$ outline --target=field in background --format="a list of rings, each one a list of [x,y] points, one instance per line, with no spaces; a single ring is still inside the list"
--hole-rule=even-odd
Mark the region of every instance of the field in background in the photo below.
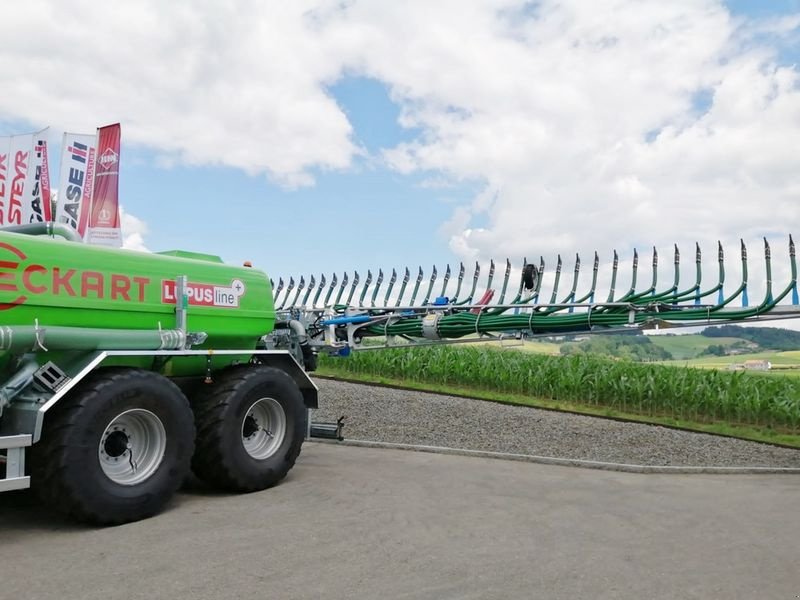
[[[800,379],[751,373],[619,360],[584,354],[565,357],[478,345],[411,348],[357,353],[346,359],[321,357],[319,374],[369,381],[403,385],[440,392],[453,392],[496,400],[667,424],[748,438],[800,446]]]
[[[670,352],[675,360],[684,360],[694,358],[709,347],[715,345],[731,346],[740,340],[740,338],[710,338],[697,334],[689,334],[685,335],[654,335],[648,336],[651,342],[661,347]]]
[[[720,345],[728,347],[743,341],[741,338],[729,337],[710,338],[697,334],[685,335],[652,335],[647,337],[652,343],[663,348],[672,354],[673,360],[657,361],[661,364],[666,365],[726,370],[735,365],[740,365],[751,360],[767,360],[773,365],[768,375],[781,375],[800,376],[800,350],[788,351],[762,351],[723,356],[700,356],[700,354],[712,345]],[[556,355],[560,353],[561,346],[579,343],[570,341],[550,342],[538,341],[526,342],[518,349],[539,354]],[[757,371],[750,371],[754,373],[765,374]]]

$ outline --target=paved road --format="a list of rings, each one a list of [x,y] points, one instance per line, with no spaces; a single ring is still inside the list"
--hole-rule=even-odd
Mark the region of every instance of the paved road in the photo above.
[[[794,599],[800,593],[800,476],[639,475],[476,458],[315,444],[307,444],[296,468],[282,485],[262,493],[240,496],[221,495],[198,489],[182,492],[169,510],[154,519],[115,528],[93,529],[78,527],[30,508],[28,494],[0,495],[0,599],[172,599],[275,598],[527,599]]]

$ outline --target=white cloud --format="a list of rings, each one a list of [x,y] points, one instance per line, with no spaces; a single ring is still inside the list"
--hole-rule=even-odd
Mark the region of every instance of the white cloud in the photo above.
[[[123,248],[133,250],[147,252],[151,251],[145,246],[144,237],[148,231],[148,227],[146,223],[140,219],[126,211],[124,207],[120,207],[120,225],[123,238]]]
[[[642,239],[658,244],[754,236],[798,228],[800,211],[793,209],[800,198],[800,154],[793,151],[800,136],[800,79],[796,68],[776,66],[771,48],[743,41],[743,29],[718,2],[655,3],[622,0],[603,4],[579,2],[540,2],[527,16],[512,3],[484,2],[410,9],[405,5],[378,11],[363,3],[351,6],[343,20],[356,30],[379,18],[402,25],[382,29],[366,61],[368,73],[392,83],[395,97],[404,102],[404,120],[427,133],[423,138],[386,151],[387,161],[400,171],[435,170],[457,178],[483,178],[492,202],[479,201],[469,207],[473,215],[490,221],[479,231],[464,216],[464,206],[455,210],[462,231],[451,233],[451,250],[462,256],[515,256],[538,251],[621,247],[627,249]],[[784,18],[776,26],[783,34],[797,26],[795,18]],[[693,100],[701,93],[712,99],[704,114]]]
[[[288,186],[312,183],[309,168],[346,168],[356,150],[350,139],[351,125],[321,84],[337,78],[343,61],[327,54],[327,46],[316,42],[315,24],[308,14],[312,2],[270,3],[243,1],[229,3],[144,1],[135,3],[57,2],[50,0],[34,0],[3,11],[4,42],[0,55],[1,116],[19,118],[69,131],[93,131],[98,124],[122,121],[126,141],[148,145],[164,154],[164,160],[199,165],[224,165],[267,174]]]
[[[224,5],[212,2],[63,3],[31,0],[22,8],[4,12],[4,42],[0,60],[0,114],[72,130],[93,129],[99,122],[123,120],[126,139],[158,149],[164,163],[219,164],[264,173],[288,186],[311,184],[314,169],[346,169],[358,153],[347,118],[325,89],[347,72],[384,81],[402,110],[401,124],[422,131],[416,139],[385,150],[382,158],[400,173],[425,172],[427,184],[484,181],[484,188],[469,205],[455,206],[452,218],[439,229],[460,259],[546,255],[551,265],[557,252],[600,250],[605,264],[613,247],[629,257],[634,245],[667,248],[677,241],[687,254],[695,239],[703,242],[708,256],[716,238],[731,249],[740,235],[751,242],[766,234],[782,248],[785,233],[800,231],[800,70],[777,61],[777,46],[798,40],[799,15],[756,21],[733,17],[718,0],[645,1],[635,0],[525,2],[508,0],[375,2],[326,0],[285,3],[244,0]]]

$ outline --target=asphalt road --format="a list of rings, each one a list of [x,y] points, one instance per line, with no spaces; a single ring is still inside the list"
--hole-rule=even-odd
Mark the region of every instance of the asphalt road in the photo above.
[[[76,526],[35,508],[28,493],[0,494],[0,599],[222,599],[226,598],[501,599],[796,599],[800,593],[800,477],[792,475],[640,475],[477,458],[307,443],[297,466],[282,485],[261,493],[240,496],[222,495],[198,488],[181,492],[171,507],[157,518],[115,528],[95,529]]]

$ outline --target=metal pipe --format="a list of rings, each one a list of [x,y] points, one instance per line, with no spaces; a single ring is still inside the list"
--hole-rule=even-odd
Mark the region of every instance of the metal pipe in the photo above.
[[[57,235],[69,241],[82,243],[83,239],[75,230],[63,224],[50,222],[43,222],[41,223],[35,223],[5,226],[2,229],[9,232],[30,235],[47,235],[52,237]]]
[[[58,326],[46,327],[38,326],[0,326],[0,351],[10,351],[16,353],[21,351],[62,350],[176,350],[185,348],[187,335],[178,329],[162,330],[129,330],[64,327]]]
[[[33,375],[39,368],[39,364],[34,360],[29,357],[21,362],[17,371],[5,382],[0,390],[0,414],[2,414],[3,409],[29,384],[33,377]]]
[[[188,298],[188,277],[184,275],[176,277],[176,309],[175,307],[176,321],[175,326],[177,330],[182,331],[185,335],[187,328]]]

